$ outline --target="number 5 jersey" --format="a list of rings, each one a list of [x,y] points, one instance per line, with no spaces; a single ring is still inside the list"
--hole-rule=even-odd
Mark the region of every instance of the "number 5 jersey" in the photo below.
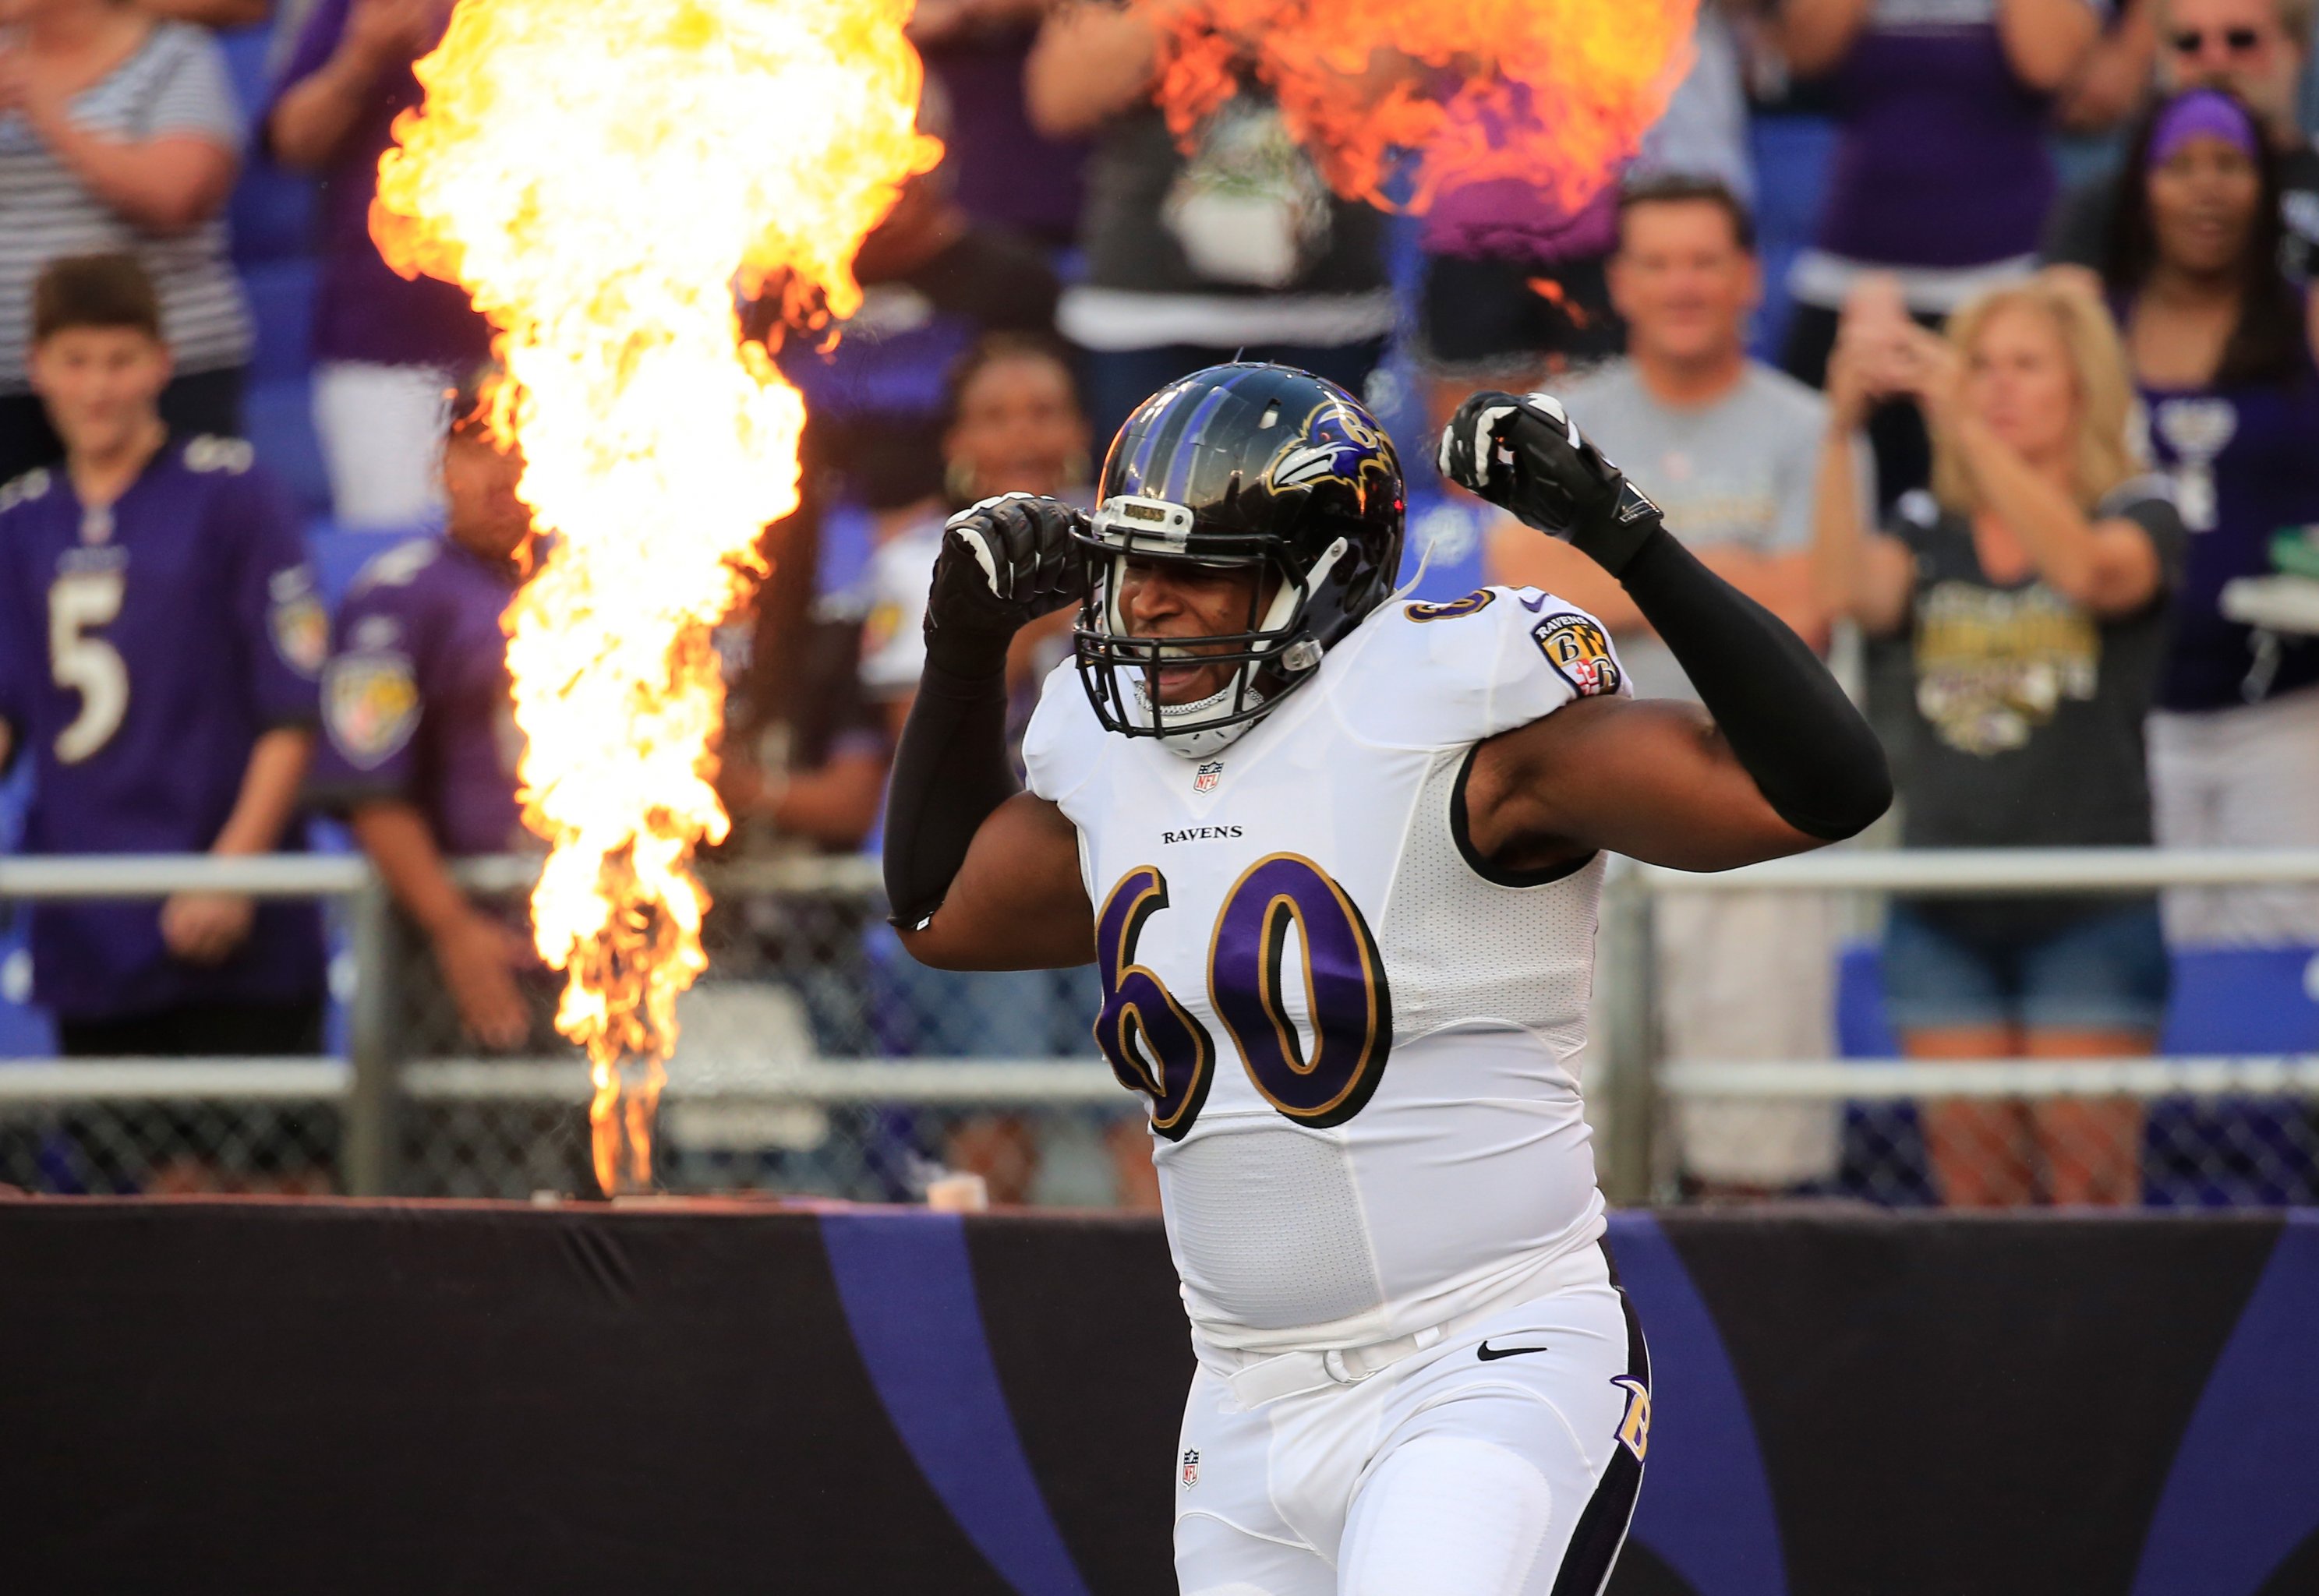
[[[63,467],[30,473],[0,490],[0,717],[35,771],[23,850],[32,854],[206,852],[234,807],[256,740],[273,726],[313,725],[329,624],[291,508],[240,439],[172,439],[110,506],[82,505]],[[37,904],[30,918],[36,999],[68,1021],[124,1018],[193,1002],[297,1002],[321,992],[322,954],[319,911],[307,901],[261,902],[249,936],[220,965],[197,967],[167,955],[155,901]],[[282,848],[302,847],[302,825],[293,823]]]
[[[1477,743],[1591,697],[1628,690],[1604,628],[1583,611],[1538,591],[1489,588],[1447,604],[1388,603],[1329,652],[1312,680],[1235,743],[1205,762],[1101,729],[1069,663],[1051,674],[1024,745],[1031,786],[1077,825],[1105,997],[1096,1038],[1123,1084],[1147,1096],[1170,1243],[1194,1330],[1214,1346],[1249,1349],[1325,1349],[1397,1338],[1503,1299],[1602,1233],[1602,1209],[1573,1060],[1584,1039],[1602,859],[1528,876],[1495,868],[1468,841],[1463,787]]]

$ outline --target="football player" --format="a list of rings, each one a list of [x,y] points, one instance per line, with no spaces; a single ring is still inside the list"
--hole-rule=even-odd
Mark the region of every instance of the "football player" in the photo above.
[[[1572,1062],[1585,1033],[1598,890],[1609,851],[1697,870],[1729,868],[1852,835],[1886,808],[1890,781],[1874,736],[1804,641],[1696,561],[1548,396],[1475,395],[1443,434],[1442,474],[1591,556],[1619,579],[1701,688],[1705,705],[1634,700],[1602,626],[1547,591],[1490,587],[1438,605],[1396,597],[1403,501],[1396,456],[1378,425],[1341,389],[1283,366],[1238,363],[1193,374],[1145,401],[1112,446],[1092,517],[1041,498],[991,500],[952,518],[931,589],[925,673],[896,760],[885,866],[896,922],[916,956],[948,969],[1096,963],[1105,994],[1096,1037],[1122,1083],[1147,1097],[1167,1222],[1198,1360],[1175,1474],[1177,1574],[1185,1592],[1510,1596],[1600,1591],[1627,1531],[1648,1445],[1647,1354],[1601,1246],[1603,1215]],[[1051,676],[1024,747],[1030,790],[1016,793],[1003,749],[1005,654],[1015,627],[1077,599],[1076,658]]]
[[[31,377],[68,452],[62,464],[25,473],[0,491],[0,760],[13,744],[35,764],[26,851],[50,853],[259,853],[303,845],[296,798],[309,753],[328,624],[289,505],[241,439],[169,437],[157,405],[172,367],[150,280],[131,257],[96,255],[54,261],[35,284]],[[320,1050],[324,961],[315,905],[216,893],[181,893],[164,901],[40,904],[31,918],[35,999],[54,1013],[66,1055],[284,1055]]]

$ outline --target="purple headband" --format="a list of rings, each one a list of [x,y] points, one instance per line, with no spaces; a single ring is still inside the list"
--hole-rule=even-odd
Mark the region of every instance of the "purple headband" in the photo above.
[[[2152,167],[2162,164],[2191,139],[2203,136],[2218,137],[2252,158],[2259,157],[2259,134],[2249,113],[2228,95],[2212,88],[2199,88],[2182,94],[2160,113],[2150,141],[2148,161]]]

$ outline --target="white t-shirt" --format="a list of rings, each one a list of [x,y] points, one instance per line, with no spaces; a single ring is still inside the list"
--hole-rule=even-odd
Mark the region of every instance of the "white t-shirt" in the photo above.
[[[1096,1032],[1123,1082],[1151,1096],[1156,1158],[1172,1250],[1196,1332],[1221,1348],[1319,1349],[1364,1344],[1422,1330],[1512,1292],[1602,1232],[1602,1207],[1572,1060],[1584,1040],[1602,859],[1523,883],[1474,858],[1464,840],[1463,778],[1475,744],[1588,697],[1628,690],[1607,633],[1590,617],[1545,592],[1497,588],[1442,605],[1389,603],[1330,651],[1313,679],[1214,759],[1196,763],[1151,739],[1105,733],[1069,663],[1051,674],[1024,745],[1032,790],[1056,803],[1077,827],[1107,998]]]
[[[1809,550],[1818,454],[1826,428],[1826,404],[1820,394],[1784,374],[1750,359],[1737,385],[1707,406],[1677,410],[1652,396],[1629,362],[1619,361],[1554,390],[1585,434],[1662,508],[1668,529],[1696,552],[1715,546],[1737,546],[1768,557]],[[1642,696],[1697,699],[1692,684],[1664,643],[1644,630],[1620,632],[1617,643]],[[1854,453],[1865,469],[1871,455],[1863,446]],[[1870,501],[1863,482],[1863,516]]]
[[[916,692],[925,665],[924,623],[934,567],[941,550],[943,519],[930,518],[900,531],[880,545],[871,554],[865,579],[867,600],[858,673],[864,693],[874,700],[903,699]]]

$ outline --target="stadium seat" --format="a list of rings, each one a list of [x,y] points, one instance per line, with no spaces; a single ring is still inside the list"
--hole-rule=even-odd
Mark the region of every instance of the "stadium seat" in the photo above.
[[[256,342],[250,371],[251,383],[304,382],[311,368],[311,339],[319,274],[316,264],[303,257],[243,265],[240,270],[255,320]]]
[[[2146,1141],[2145,1202],[2159,1207],[2246,1205],[2250,1202],[2305,1206],[2319,1201],[2319,1131],[2306,1105],[2291,1100],[2239,1099],[2198,1103],[2178,1098],[2152,1104]],[[2185,948],[2173,955],[2174,993],[2160,1050],[2179,1056],[2319,1052],[2319,948]]]
[[[253,121],[263,106],[267,91],[267,59],[271,48],[272,24],[261,23],[238,28],[218,30],[215,36],[226,60],[232,86],[246,117]]]
[[[1818,215],[1836,140],[1835,124],[1824,117],[1803,115],[1752,117],[1749,132],[1757,185],[1755,212],[1764,291],[1750,344],[1757,357],[1776,361],[1791,306],[1785,289],[1786,275],[1797,253],[1808,243]]]
[[[264,263],[308,257],[313,244],[315,187],[311,179],[279,169],[269,159],[252,151],[229,203],[228,216],[232,258],[244,271]]]
[[[310,518],[327,514],[331,504],[329,480],[311,419],[310,385],[303,376],[253,382],[243,396],[244,428],[260,461],[285,482],[301,514]]]
[[[320,519],[308,525],[307,543],[324,600],[334,611],[364,566],[374,556],[413,537],[433,537],[438,528],[429,524],[404,527],[349,529]]]

